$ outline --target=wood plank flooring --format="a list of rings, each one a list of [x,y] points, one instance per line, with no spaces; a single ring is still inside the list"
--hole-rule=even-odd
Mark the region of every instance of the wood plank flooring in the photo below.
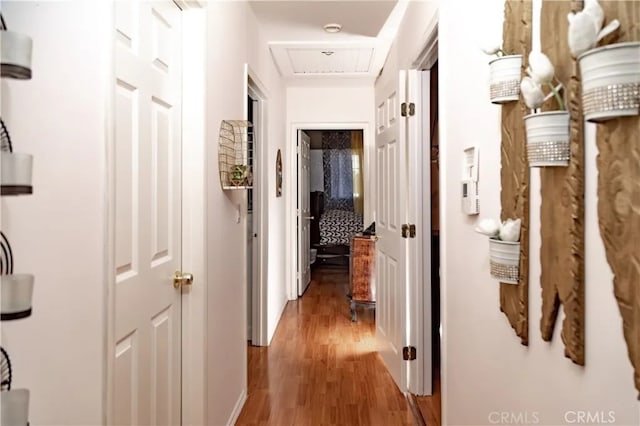
[[[348,279],[347,270],[325,268],[314,271],[311,284],[303,297],[287,304],[281,321],[270,347],[249,347],[248,367],[249,371],[248,397],[236,425],[414,425],[414,420],[404,395],[398,389],[384,367],[376,349],[373,310],[358,308],[358,320],[355,324],[350,321],[349,304],[346,298]]]

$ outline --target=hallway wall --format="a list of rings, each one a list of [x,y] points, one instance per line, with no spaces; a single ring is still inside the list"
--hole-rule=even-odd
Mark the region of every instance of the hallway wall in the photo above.
[[[611,272],[606,260],[597,223],[595,124],[586,124],[586,183],[585,192],[586,284],[586,367],[579,367],[564,357],[560,333],[561,311],[551,344],[541,340],[539,328],[541,312],[539,251],[540,247],[540,182],[538,170],[531,170],[531,218],[529,320],[529,347],[522,346],[499,308],[498,283],[490,277],[486,237],[473,231],[478,218],[463,215],[460,210],[460,181],[462,150],[476,144],[480,150],[480,218],[498,218],[500,213],[500,107],[489,103],[488,95],[488,57],[479,48],[479,41],[501,33],[503,14],[503,0],[478,2],[446,1],[441,4],[439,25],[441,139],[442,249],[443,381],[443,417],[448,425],[501,424],[499,414],[506,413],[512,424],[518,415],[536,424],[567,424],[576,422],[576,415],[570,412],[582,411],[601,416],[599,422],[620,425],[638,424],[640,407],[632,379],[633,374],[623,339],[621,318],[614,298]],[[534,47],[539,45],[539,22],[534,21]]]
[[[284,198],[275,198],[275,163],[277,148],[284,150],[285,92],[266,45],[260,34],[256,18],[246,2],[207,2],[207,106],[208,174],[208,248],[208,338],[207,375],[208,391],[207,400],[209,424],[230,424],[238,414],[246,396],[247,377],[246,360],[247,341],[246,328],[246,270],[245,266],[246,228],[246,191],[222,191],[219,180],[217,148],[220,121],[224,119],[242,119],[245,115],[246,90],[245,63],[252,69],[268,93],[268,144],[265,150],[267,157],[265,162],[268,172],[267,193],[268,229],[263,237],[268,237],[269,245],[268,254],[268,326],[270,336],[274,331],[286,301],[284,270],[284,257],[276,254],[284,252]]]
[[[13,369],[13,389],[28,388],[31,392],[29,413],[31,425],[98,425],[103,421],[103,364],[105,357],[105,258],[106,252],[105,183],[106,155],[105,108],[107,101],[106,87],[110,69],[111,1],[28,2],[2,1],[2,12],[9,28],[33,38],[32,79],[25,81],[2,79],[0,88],[2,117],[10,132],[15,152],[34,154],[33,195],[1,198],[1,227],[12,245],[16,273],[31,273],[35,275],[32,317],[1,323],[2,346],[10,353]]]

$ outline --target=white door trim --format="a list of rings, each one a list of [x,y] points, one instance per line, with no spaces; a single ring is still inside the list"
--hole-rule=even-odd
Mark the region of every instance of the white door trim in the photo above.
[[[244,97],[245,104],[249,95],[258,101],[258,108],[253,112],[257,118],[254,129],[254,138],[257,142],[254,146],[254,217],[257,211],[257,228],[253,231],[259,235],[254,241],[257,245],[257,256],[253,259],[254,265],[257,261],[253,280],[252,295],[252,333],[251,340],[253,345],[262,346],[268,346],[268,271],[268,189],[268,165],[266,159],[268,155],[267,146],[268,126],[268,93],[263,84],[249,65],[245,63],[246,93]],[[244,109],[246,115],[247,107],[246,103]]]
[[[207,425],[206,410],[206,285],[207,281],[205,264],[206,254],[206,175],[205,111],[204,84],[206,78],[205,55],[206,12],[197,1],[174,1],[182,11],[183,27],[183,50],[184,54],[183,87],[183,97],[193,102],[184,102],[183,117],[183,153],[182,159],[183,173],[183,227],[183,267],[194,274],[194,288],[187,290],[189,297],[182,297],[182,344],[183,348],[182,367],[182,425]],[[115,66],[115,52],[116,40],[113,34],[105,48],[109,52],[104,91],[106,100],[104,116],[106,140],[106,152],[104,202],[106,221],[104,232],[107,248],[105,256],[105,319],[106,327],[104,349],[104,387],[103,424],[113,424],[114,384],[114,358],[110,352],[115,345],[115,233],[115,153],[115,98],[112,85],[116,77]],[[112,31],[115,20],[115,3],[105,18],[110,24],[104,27]],[[195,82],[199,82],[203,85],[198,88]]]
[[[206,10],[197,7],[194,2],[184,2],[182,15],[183,19],[183,106],[182,163],[183,177],[182,181],[183,195],[182,215],[183,219],[183,270],[194,274],[194,284],[189,288],[183,290],[182,306],[182,425],[198,425],[207,424],[206,384],[207,370],[206,354],[207,348],[207,285],[208,281],[206,264],[207,254],[207,182],[206,163],[209,156],[206,140],[206,54]]]
[[[431,227],[430,176],[429,169],[424,166],[430,164],[430,149],[422,148],[430,146],[429,97],[429,84],[423,82],[422,70],[430,70],[438,59],[438,18],[437,13],[428,25],[423,37],[424,42],[413,63],[414,70],[409,71],[408,91],[409,101],[416,104],[415,120],[409,120],[408,135],[408,148],[416,150],[408,156],[410,160],[409,168],[411,175],[410,181],[419,183],[415,188],[410,188],[409,222],[417,225],[418,233],[415,245],[410,245],[409,255],[411,260],[408,301],[410,301],[410,333],[409,340],[417,349],[417,360],[409,366],[409,391],[418,395],[432,395],[432,367],[431,314]],[[442,373],[440,381],[444,381]]]
[[[296,151],[298,130],[363,130],[363,145],[364,155],[363,162],[365,219],[364,225],[368,226],[369,221],[375,220],[374,201],[374,193],[371,181],[370,159],[371,151],[374,147],[374,139],[369,122],[292,122],[290,126],[290,142],[287,146],[285,181],[283,185],[286,199],[286,250],[285,263],[287,296],[290,301],[298,299],[297,274],[297,230],[296,226],[297,212],[296,204],[298,172],[296,162],[297,156]]]

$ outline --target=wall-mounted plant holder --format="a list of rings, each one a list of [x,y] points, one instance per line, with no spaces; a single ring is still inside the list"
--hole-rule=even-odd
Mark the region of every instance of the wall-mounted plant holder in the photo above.
[[[0,394],[0,403],[1,407],[0,414],[1,420],[0,424],[3,426],[28,426],[29,398],[30,394],[28,389],[13,389],[15,390],[2,391]]]
[[[8,152],[0,152],[1,170],[0,175],[1,191],[1,195],[17,195],[32,194],[32,172],[33,156],[28,154]]]
[[[32,297],[35,277],[31,274],[12,274],[0,276],[0,290],[1,294],[0,307],[0,319],[3,321],[20,319],[25,318],[30,316],[32,312]]]
[[[31,69],[32,41],[30,37],[13,31],[8,31],[3,18],[0,13],[0,64],[1,76],[16,79],[30,79],[32,75]]]
[[[522,59],[522,55],[509,55],[499,57],[490,61],[490,99],[492,103],[500,104],[519,100]]]
[[[600,122],[619,117],[636,115],[640,114],[640,42],[624,42],[591,49],[578,57],[582,80],[582,98],[585,120],[593,122]]]
[[[490,270],[492,276],[501,282],[509,284],[518,284],[519,278],[520,248],[520,242],[512,242],[489,238]]]
[[[252,188],[253,180],[253,134],[251,131],[252,125],[249,121],[235,120],[223,120],[220,125],[219,138],[219,170],[221,183],[223,190],[248,189]]]
[[[545,167],[552,166],[559,167],[564,167],[568,166],[570,157],[570,128],[569,126],[570,116],[568,111],[551,111],[546,112],[531,114],[524,117],[526,130],[527,152],[528,161],[530,167]]]

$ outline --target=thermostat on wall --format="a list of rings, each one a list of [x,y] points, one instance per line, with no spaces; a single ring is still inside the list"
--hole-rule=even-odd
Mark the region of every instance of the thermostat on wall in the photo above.
[[[475,215],[479,214],[478,174],[478,147],[471,147],[463,150],[463,169],[461,186],[462,198],[462,212],[469,215]]]

